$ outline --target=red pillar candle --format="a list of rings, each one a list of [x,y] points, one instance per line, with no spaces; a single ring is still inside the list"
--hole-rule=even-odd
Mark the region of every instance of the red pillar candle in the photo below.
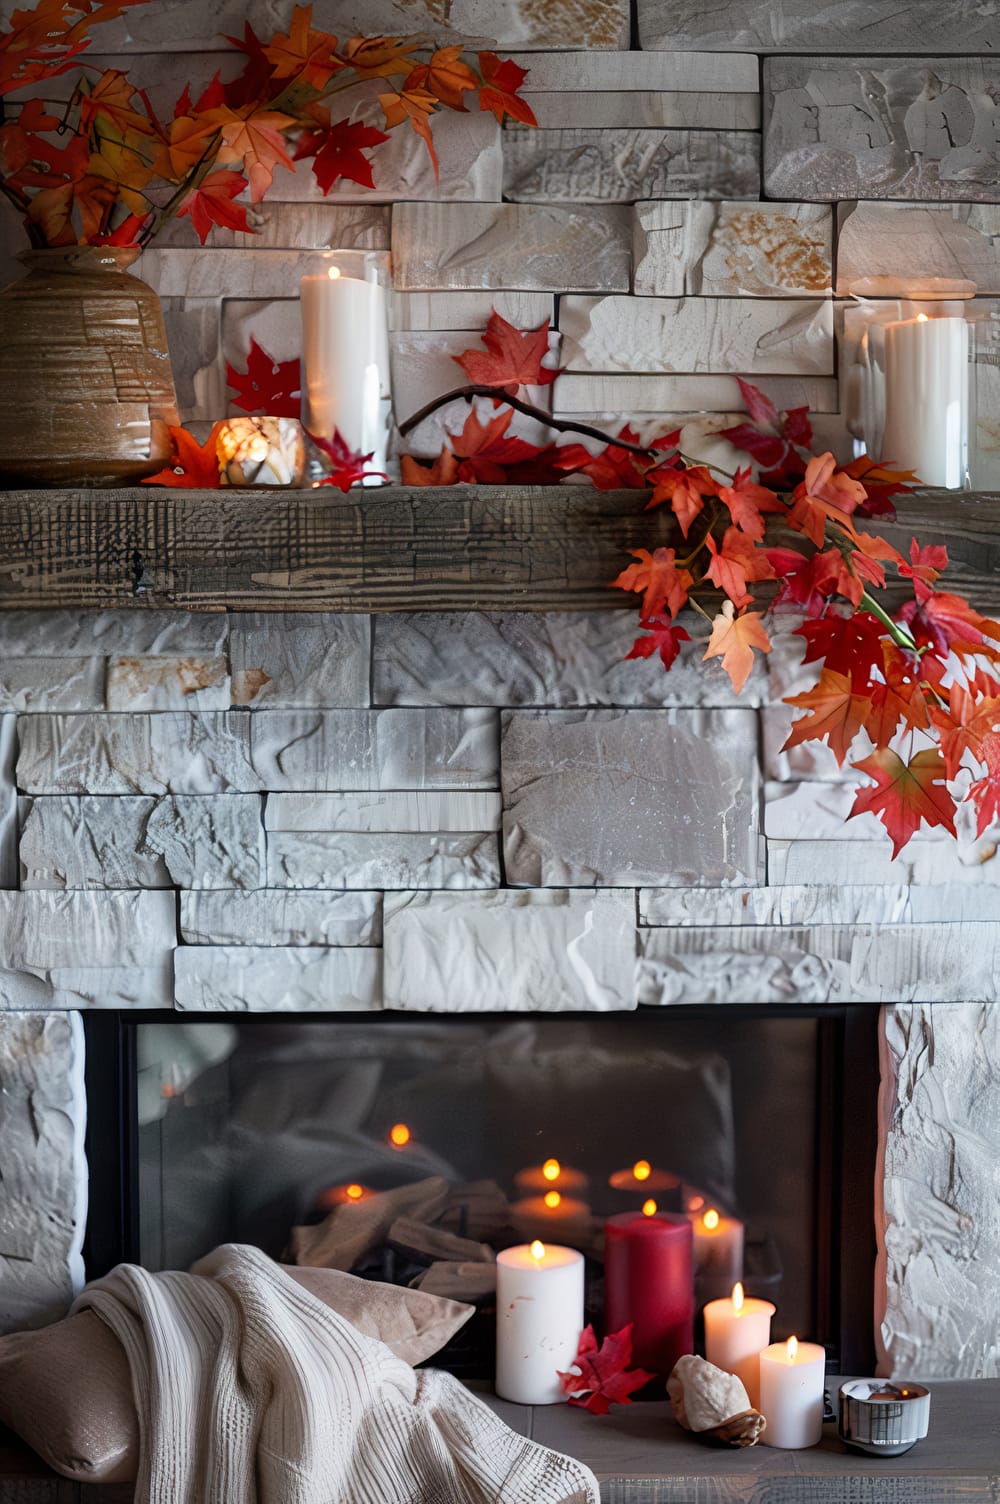
[[[605,1330],[611,1334],[632,1322],[633,1363],[668,1376],[679,1357],[693,1352],[694,1300],[693,1231],[688,1218],[655,1212],[655,1203],[647,1202],[644,1211],[614,1215],[605,1222]]]

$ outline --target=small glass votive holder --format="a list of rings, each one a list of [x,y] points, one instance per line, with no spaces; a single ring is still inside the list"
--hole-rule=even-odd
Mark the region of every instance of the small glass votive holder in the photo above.
[[[844,1383],[839,1390],[838,1433],[845,1444],[871,1455],[890,1457],[902,1455],[928,1434],[930,1393],[926,1387],[912,1382],[860,1379]]]
[[[368,468],[385,472],[393,423],[389,343],[390,255],[385,251],[333,249],[310,257],[299,287],[302,330],[302,422],[307,434],[332,442],[337,435],[352,453],[372,456]],[[321,475],[328,468],[314,445],[310,454]],[[383,485],[382,476],[363,479],[362,485]]]
[[[221,483],[226,486],[245,487],[261,486],[282,487],[295,486],[301,481],[305,463],[305,452],[301,425],[297,420],[283,417],[231,417],[222,423],[216,436],[216,452]]]

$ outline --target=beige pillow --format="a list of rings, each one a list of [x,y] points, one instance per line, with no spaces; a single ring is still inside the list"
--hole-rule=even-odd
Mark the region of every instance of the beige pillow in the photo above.
[[[0,1337],[0,1422],[12,1429],[56,1472],[78,1481],[133,1482],[137,1472],[139,1437],[128,1362],[116,1337],[94,1312],[84,1311],[41,1330]],[[436,1353],[472,1314],[474,1307],[416,1290],[364,1280],[338,1271],[282,1266],[295,1281],[362,1332],[384,1342],[399,1357],[415,1365]],[[193,1267],[194,1273],[209,1272],[212,1255]]]

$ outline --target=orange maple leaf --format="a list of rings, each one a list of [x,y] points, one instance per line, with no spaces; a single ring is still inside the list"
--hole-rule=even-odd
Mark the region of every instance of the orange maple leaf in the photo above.
[[[458,462],[452,450],[444,445],[431,466],[410,455],[403,455],[401,459],[401,481],[404,486],[426,487],[452,485],[458,482]]]
[[[655,482],[653,493],[645,509],[652,509],[669,501],[686,540],[692,523],[702,510],[704,496],[718,494],[718,485],[708,468],[700,466],[658,469],[647,477]]]
[[[223,426],[221,421],[214,424],[208,437],[202,446],[185,428],[171,425],[169,429],[172,451],[171,460],[163,470],[145,479],[144,484],[198,489],[207,488],[214,489],[220,487],[220,477],[216,446],[218,431]]]
[[[424,141],[434,167],[435,177],[439,174],[439,162],[434,146],[429,121],[438,100],[424,88],[417,86],[398,93],[379,94],[379,102],[382,107],[387,129],[391,129],[408,119],[413,129]]]
[[[786,697],[784,703],[810,710],[810,714],[800,717],[795,721],[781,750],[786,751],[806,740],[826,740],[837,759],[838,765],[842,765],[857,734],[871,710],[872,701],[869,694],[855,691],[848,676],[824,667],[816,686],[798,695]]]
[[[508,322],[493,309],[482,338],[487,354],[470,348],[454,358],[473,384],[495,386],[513,394],[520,385],[544,386],[551,384],[559,373],[557,369],[542,366],[542,361],[549,349],[549,319],[534,331],[522,332]]]
[[[874,786],[859,789],[848,819],[865,812],[873,813],[883,824],[892,838],[894,859],[925,821],[929,827],[942,827],[955,836],[955,804],[945,785],[946,771],[940,751],[936,748],[921,750],[906,763],[890,748],[880,747],[867,757],[851,765],[874,780]]]
[[[687,600],[693,577],[687,569],[676,565],[675,549],[660,547],[651,554],[646,549],[630,550],[631,555],[641,562],[626,567],[611,583],[612,587],[634,592],[644,591],[641,612],[643,618],[653,618],[663,613],[675,616]]]
[[[118,132],[132,131],[140,135],[152,135],[153,127],[148,116],[135,109],[132,102],[136,97],[136,90],[129,82],[125,73],[118,70],[107,70],[92,87],[84,78],[80,84],[80,120],[83,131],[87,133],[109,122]]]
[[[416,50],[420,44],[419,39],[378,36],[365,38],[360,36],[349,39],[339,51],[338,55],[344,64],[352,68],[362,77],[404,75],[410,72],[413,65],[408,55]]]
[[[427,64],[418,64],[410,73],[404,83],[404,91],[410,91],[418,87],[423,88],[448,107],[456,111],[465,112],[464,94],[477,88],[479,81],[472,69],[461,60],[463,44],[438,49]]]
[[[502,125],[505,114],[525,125],[537,127],[538,122],[529,104],[516,93],[527,76],[527,71],[510,59],[501,61],[494,52],[485,51],[478,54],[480,68],[484,82],[479,91],[479,110],[492,112]]]
[[[262,51],[273,67],[275,79],[298,79],[321,91],[334,73],[342,70],[346,65],[336,54],[337,38],[327,32],[311,29],[312,4],[303,6],[295,5],[288,33],[276,33]]]
[[[771,643],[763,626],[761,615],[756,612],[746,612],[736,617],[732,602],[727,599],[713,622],[711,637],[702,660],[721,656],[723,668],[730,677],[735,693],[742,691],[753,665],[754,647],[765,653],[771,651]]]
[[[765,523],[762,514],[785,512],[785,507],[773,490],[755,483],[751,480],[751,471],[748,467],[736,471],[732,486],[719,487],[717,493],[729,510],[734,525],[754,541],[761,541],[765,535]]]
[[[210,151],[210,143],[219,136],[219,125],[202,116],[182,114],[171,120],[162,138],[155,162],[155,173],[171,182],[181,182],[187,175]]]
[[[271,185],[275,167],[279,164],[294,172],[294,165],[286,150],[281,132],[295,122],[292,116],[280,112],[263,109],[240,115],[225,104],[206,112],[202,118],[206,123],[217,126],[223,138],[217,159],[221,166],[241,162],[250,184],[252,203],[258,203]]]

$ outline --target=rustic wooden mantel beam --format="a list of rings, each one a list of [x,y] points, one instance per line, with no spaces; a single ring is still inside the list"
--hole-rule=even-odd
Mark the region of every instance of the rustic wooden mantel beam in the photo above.
[[[461,486],[437,489],[389,488],[338,492],[109,490],[15,491],[0,493],[0,607],[240,609],[359,611],[501,609],[541,610],[621,607],[628,600],[607,583],[628,561],[628,549],[658,547],[671,541],[671,518],[664,508],[645,514],[642,492],[603,492],[584,486],[506,488]],[[948,545],[956,568],[948,578],[984,612],[1000,613],[1000,495],[963,496],[926,492],[901,500],[901,522],[889,529],[870,524],[905,549],[911,535]]]

